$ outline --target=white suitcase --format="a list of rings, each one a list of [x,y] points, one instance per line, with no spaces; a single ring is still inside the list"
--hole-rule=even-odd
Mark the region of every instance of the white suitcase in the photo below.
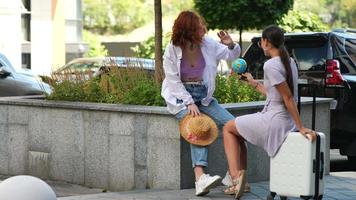
[[[274,199],[275,195],[279,195],[283,199],[287,199],[287,197],[298,197],[304,199],[321,199],[324,191],[324,176],[325,144],[325,135],[322,133],[317,133],[317,139],[313,142],[307,139],[298,132],[290,132],[275,157],[271,158],[270,175],[270,194],[267,199]]]

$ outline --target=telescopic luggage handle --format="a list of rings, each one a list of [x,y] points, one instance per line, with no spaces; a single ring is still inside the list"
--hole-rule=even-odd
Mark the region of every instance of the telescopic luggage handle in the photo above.
[[[312,107],[312,130],[315,130],[315,125],[316,109],[316,85],[314,84],[298,84],[298,105],[297,103],[298,108],[298,112],[301,113],[301,97],[300,92],[302,88],[307,87],[312,89],[312,96],[313,100]]]

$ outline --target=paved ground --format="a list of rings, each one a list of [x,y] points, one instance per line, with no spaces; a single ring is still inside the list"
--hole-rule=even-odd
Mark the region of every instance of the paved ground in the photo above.
[[[331,160],[330,167],[330,171],[333,172],[351,171],[355,171],[356,167],[351,165],[348,161],[347,158],[347,156],[344,156],[340,155],[339,150],[338,150],[332,149],[334,150],[330,150],[330,162]]]
[[[84,187],[79,185],[71,184],[63,182],[53,181],[48,181],[47,179],[46,183],[50,185],[51,187],[55,192],[57,196],[58,197],[75,196],[89,194],[95,194],[102,193],[102,189],[92,188]],[[6,176],[0,175],[0,183],[4,180],[10,177]],[[1,196],[0,199],[1,200]]]
[[[102,189],[90,188],[61,182],[47,181],[47,182],[55,191],[59,200],[157,200],[197,200],[201,199],[212,200],[226,200],[233,199],[232,196],[223,195],[222,191],[222,187],[213,190],[205,197],[196,197],[193,189],[185,190],[139,190],[124,192],[119,192],[103,193]],[[333,171],[330,176],[327,176],[326,183],[325,200],[356,200],[356,173],[350,166],[345,156],[340,156],[337,150],[332,150],[330,155],[331,157],[331,170]],[[240,200],[255,200],[266,199],[268,192],[268,182],[260,182],[258,183],[252,183],[252,192],[244,195]],[[0,182],[8,177],[0,175]],[[289,198],[294,200],[295,198]]]
[[[205,197],[198,197],[194,196],[194,189],[182,190],[146,190],[123,192],[117,192],[96,194],[88,195],[65,197],[59,198],[59,200],[196,200],[200,199],[215,200],[228,200],[233,198],[225,195],[221,192],[222,188],[221,187],[210,191],[212,192]],[[331,173],[331,175],[326,177],[326,183],[325,194],[323,199],[328,200],[356,200],[356,172],[338,172],[336,173]],[[266,199],[268,192],[268,182],[260,182],[258,183],[252,183],[252,189],[251,193],[246,193],[240,200],[255,200]],[[289,198],[292,199],[297,199],[295,198]]]

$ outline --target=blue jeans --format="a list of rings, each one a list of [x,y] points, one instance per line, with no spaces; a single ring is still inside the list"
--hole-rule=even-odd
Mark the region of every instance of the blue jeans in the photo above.
[[[186,90],[191,94],[193,99],[195,103],[198,107],[201,112],[211,117],[215,122],[220,129],[230,120],[234,119],[235,117],[225,109],[219,105],[216,99],[213,99],[208,106],[204,106],[200,103],[203,98],[207,96],[207,90],[204,85],[184,84]],[[208,167],[208,147],[206,146],[203,147],[190,144],[192,164],[193,168],[196,166],[201,166]],[[187,108],[176,114],[175,117],[179,120],[183,118],[188,112]],[[177,99],[177,103],[182,102],[181,100]]]

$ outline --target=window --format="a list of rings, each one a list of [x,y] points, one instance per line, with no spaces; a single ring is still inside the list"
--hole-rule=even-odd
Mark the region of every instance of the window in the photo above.
[[[31,35],[30,37],[30,33],[31,27],[30,29],[31,13],[31,7],[30,0],[22,0],[21,11],[21,16],[22,32],[22,36],[24,41],[30,41]]]
[[[348,55],[354,64],[355,66],[356,64],[356,39],[347,39],[345,42],[345,49]]]
[[[30,69],[31,67],[31,54],[29,53],[22,53],[22,68],[25,68]]]
[[[291,52],[293,57],[296,61],[298,65],[298,69],[301,70],[317,71],[321,71],[325,70],[325,66],[326,60],[327,51],[326,44],[325,46],[319,47],[304,47],[292,48]]]
[[[268,59],[264,54],[262,49],[258,47],[257,43],[253,42],[250,47],[245,51],[245,55],[243,57],[246,61],[247,62],[248,70],[256,79],[263,79],[263,68],[264,62]]]

